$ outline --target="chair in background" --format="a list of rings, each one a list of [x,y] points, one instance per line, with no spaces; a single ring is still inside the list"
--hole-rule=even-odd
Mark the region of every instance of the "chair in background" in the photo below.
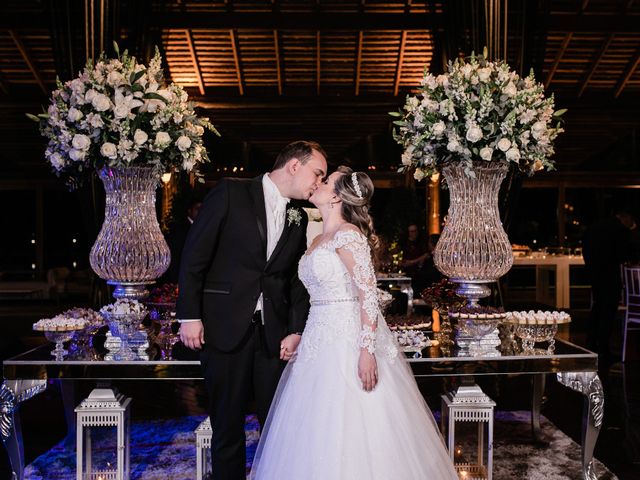
[[[626,309],[623,333],[622,360],[624,363],[626,356],[627,336],[629,331],[640,331],[640,266],[624,266],[623,270],[624,274],[624,285]]]

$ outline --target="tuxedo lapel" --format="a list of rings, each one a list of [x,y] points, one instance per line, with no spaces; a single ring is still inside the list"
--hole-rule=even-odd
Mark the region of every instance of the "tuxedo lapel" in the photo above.
[[[258,229],[260,237],[263,254],[266,258],[267,238],[267,231],[266,212],[263,187],[262,184],[262,175],[252,180],[250,188],[250,192],[254,205],[254,210]]]
[[[274,249],[272,254],[268,260],[266,266],[267,269],[273,261],[280,252],[286,243],[289,236],[294,226],[293,222],[289,222],[288,216],[289,208],[287,208],[285,214],[285,222],[282,233]]]

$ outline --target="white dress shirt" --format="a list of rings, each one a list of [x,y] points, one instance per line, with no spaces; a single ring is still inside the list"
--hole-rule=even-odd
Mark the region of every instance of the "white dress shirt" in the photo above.
[[[286,209],[290,199],[282,196],[274,182],[270,179],[268,174],[264,174],[262,181],[265,203],[267,230],[267,250],[266,261],[270,258],[281,236],[284,229]],[[262,293],[261,293],[256,305],[255,311],[262,310]]]

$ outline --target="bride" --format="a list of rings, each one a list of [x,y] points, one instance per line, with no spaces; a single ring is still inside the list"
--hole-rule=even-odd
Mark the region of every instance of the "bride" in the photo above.
[[[305,329],[297,351],[283,373],[259,442],[250,477],[255,480],[347,480],[356,479],[379,480],[454,480],[458,478],[433,418],[418,389],[409,367],[402,357],[379,309],[371,251],[376,241],[368,209],[374,186],[366,174],[340,166],[316,191],[309,200],[320,210],[323,220],[323,233],[315,239],[299,263],[299,276],[310,293],[311,307]],[[285,352],[281,355],[287,359],[293,352]]]

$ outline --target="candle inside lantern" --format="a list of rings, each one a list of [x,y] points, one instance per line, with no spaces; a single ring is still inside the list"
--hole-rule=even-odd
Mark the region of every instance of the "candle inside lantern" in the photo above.
[[[433,332],[439,332],[440,330],[440,316],[438,311],[434,309],[432,311],[432,328]]]

